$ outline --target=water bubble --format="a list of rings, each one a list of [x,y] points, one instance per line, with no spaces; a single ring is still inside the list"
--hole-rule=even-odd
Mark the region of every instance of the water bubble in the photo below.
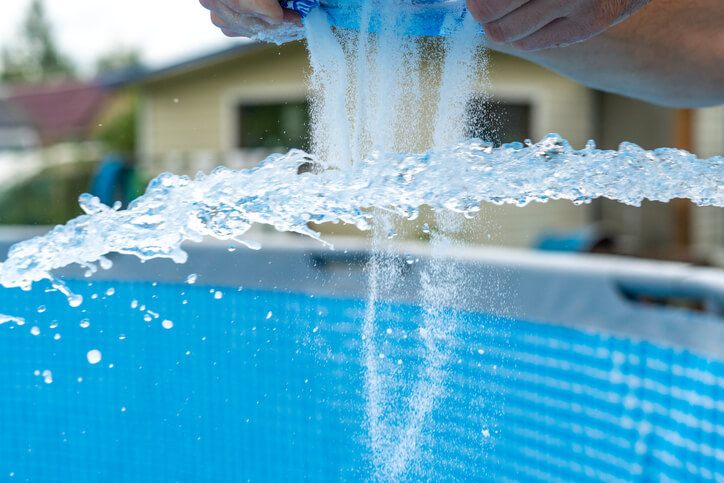
[[[95,349],[88,351],[87,355],[87,359],[90,364],[96,364],[101,361],[102,355],[100,351]]]
[[[196,283],[198,276],[197,274],[193,273],[191,274],[189,274],[186,279],[186,283],[191,285]]]
[[[223,293],[220,291],[216,291],[214,294],[214,298],[218,300],[222,298],[223,297]]]
[[[39,307],[38,305],[37,311],[38,313],[42,313],[46,311],[46,306],[44,305],[40,305]]]
[[[162,327],[165,329],[171,329],[174,325],[172,321],[170,320],[166,320],[162,321]]]
[[[71,307],[78,307],[83,303],[83,299],[82,295],[78,294],[71,294],[67,296],[68,298],[68,302]]]
[[[111,288],[113,287],[110,288],[105,291],[107,292],[105,292],[107,296],[111,296],[115,294],[115,288]]]
[[[30,333],[35,336],[37,336],[40,334],[40,330],[39,327],[35,326],[30,329]]]
[[[80,327],[83,328],[87,328],[90,326],[90,322],[89,319],[82,319],[80,322]]]

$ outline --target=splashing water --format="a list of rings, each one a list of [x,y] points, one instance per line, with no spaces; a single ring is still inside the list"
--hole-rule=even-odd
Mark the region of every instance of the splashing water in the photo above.
[[[208,175],[200,174],[194,179],[165,173],[152,180],[146,192],[123,211],[108,207],[90,195],[80,196],[84,214],[42,236],[13,245],[7,260],[0,264],[0,285],[29,289],[33,282],[52,278],[51,271],[74,263],[89,267],[101,262],[109,251],[134,255],[144,260],[163,257],[182,263],[187,259],[181,245],[185,240],[201,241],[204,236],[239,241],[254,223],[271,225],[280,231],[296,232],[318,239],[320,235],[308,227],[308,222],[343,222],[368,231],[373,214],[365,209],[378,208],[414,220],[421,205],[471,215],[478,211],[480,202],[510,203],[522,206],[530,202],[560,199],[583,203],[602,196],[635,206],[645,199],[665,202],[675,198],[687,198],[700,205],[724,206],[724,158],[698,159],[695,155],[676,149],[645,150],[633,144],[624,144],[619,151],[598,151],[592,143],[577,151],[558,135],[549,135],[537,144],[512,143],[498,148],[479,140],[471,140],[439,150],[416,154],[374,152],[348,169],[327,169],[320,172],[297,174],[299,167],[310,162],[323,165],[322,161],[297,149],[285,155],[273,155],[257,168],[237,171],[221,167]]]

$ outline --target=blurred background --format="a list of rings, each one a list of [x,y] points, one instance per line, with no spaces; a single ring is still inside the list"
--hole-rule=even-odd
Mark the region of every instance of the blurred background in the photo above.
[[[308,70],[305,46],[301,42],[277,46],[227,39],[209,23],[207,12],[196,2],[130,0],[111,5],[90,0],[20,0],[6,4],[0,16],[0,224],[9,227],[60,224],[79,214],[77,195],[90,191],[107,204],[127,203],[142,192],[149,179],[164,171],[191,175],[223,164],[235,169],[253,167],[270,153],[308,147],[309,117],[305,80]],[[669,109],[590,89],[526,61],[495,53],[490,55],[490,79],[470,102],[471,134],[498,143],[537,139],[556,131],[579,149],[591,138],[602,148],[613,149],[626,140],[648,149],[677,146],[705,158],[724,155],[724,107],[692,110]],[[460,233],[466,243],[578,252],[596,252],[724,266],[724,209],[695,206],[684,200],[630,207],[608,200],[597,200],[581,207],[564,201],[518,207],[485,205]],[[414,225],[401,224],[400,237],[420,238],[420,224],[433,221],[430,212],[426,212]],[[336,228],[338,234],[358,235],[353,230]],[[485,119],[496,119],[494,130]]]

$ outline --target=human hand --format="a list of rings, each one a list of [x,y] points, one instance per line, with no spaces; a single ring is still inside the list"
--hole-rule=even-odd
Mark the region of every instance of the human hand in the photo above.
[[[278,0],[200,0],[201,5],[210,11],[211,21],[216,26],[226,35],[230,37],[248,37],[265,40],[289,41],[303,36],[302,26],[299,13],[292,10],[283,9],[280,5]]]
[[[509,45],[515,49],[530,51],[562,46],[583,41],[596,35],[625,19],[652,0],[467,0],[468,9],[475,19],[482,24],[488,38],[494,42]]]

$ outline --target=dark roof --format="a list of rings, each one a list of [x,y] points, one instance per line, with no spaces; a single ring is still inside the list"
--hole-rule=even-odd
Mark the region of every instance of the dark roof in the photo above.
[[[36,127],[44,144],[52,143],[72,139],[81,139],[87,136],[92,124],[107,98],[108,94],[96,82],[68,82],[70,83],[30,86],[14,86],[10,88],[10,94],[6,99],[20,107]]]

